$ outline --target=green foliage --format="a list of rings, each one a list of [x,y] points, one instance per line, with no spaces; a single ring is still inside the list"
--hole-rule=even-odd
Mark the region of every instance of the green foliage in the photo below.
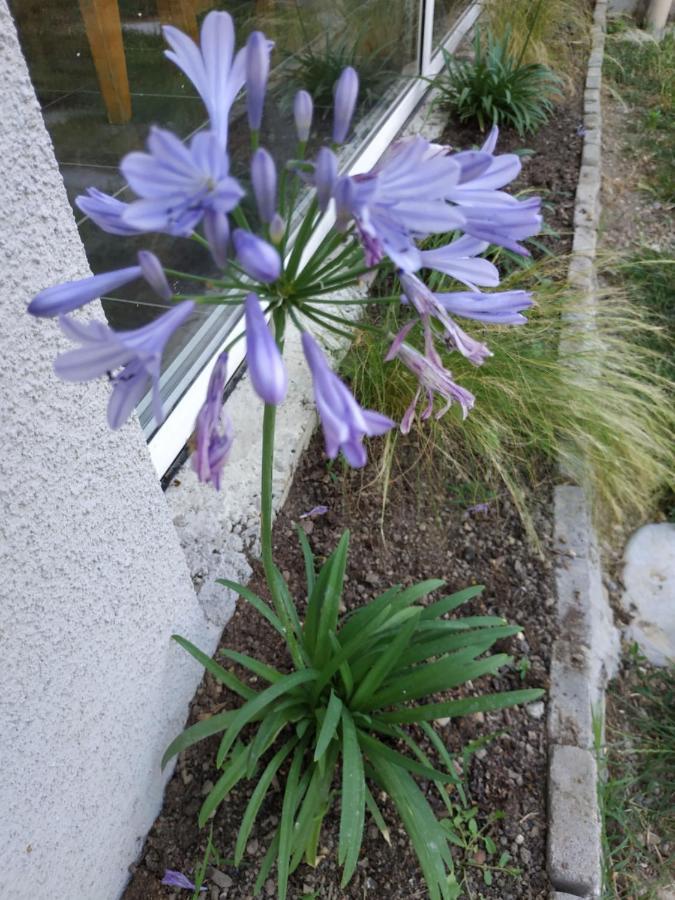
[[[675,788],[675,669],[653,669],[633,645],[619,678],[610,685],[607,700],[606,742],[604,747],[599,727],[596,734],[596,747],[601,775],[598,788],[603,827],[605,881],[603,895],[604,900],[618,900],[629,897],[638,900],[655,900],[662,895],[658,889],[672,882],[675,840],[675,807],[673,803]]]
[[[589,313],[565,282],[568,259],[548,257],[536,261],[521,261],[502,279],[501,290],[531,289],[537,305],[529,312],[526,327],[487,326],[482,336],[480,324],[472,322],[472,334],[487,342],[494,355],[477,369],[458,354],[441,354],[457,382],[476,395],[476,405],[464,422],[456,410],[414,426],[413,439],[419,441],[421,461],[428,460],[426,478],[506,485],[534,539],[525,498],[558,460],[591,486],[599,526],[604,530],[627,517],[644,518],[667,485],[672,485],[675,468],[675,419],[668,381],[656,373],[662,356],[649,346],[663,334],[636,303],[629,303],[617,289],[601,292],[594,312]],[[417,387],[415,379],[399,361],[384,363],[387,339],[368,332],[360,335],[342,365],[361,403],[400,421]],[[396,334],[411,314],[403,306],[378,304],[374,313],[392,334]],[[441,275],[427,279],[432,290],[458,290],[455,281]],[[565,320],[565,355],[559,356],[562,316]],[[397,286],[389,281],[376,288],[395,295]],[[406,338],[421,347],[421,336],[417,328]],[[588,338],[589,314],[593,319],[596,339]],[[388,469],[381,474],[385,488],[392,474]],[[390,444],[400,439],[393,434]]]
[[[604,70],[607,78],[621,98],[632,107],[627,120],[627,126],[632,135],[633,143],[631,150],[642,175],[642,187],[664,203],[673,203],[675,199],[675,176],[672,161],[672,150],[675,139],[675,36],[672,32],[666,35],[661,42],[647,39],[641,43],[624,39],[622,31],[613,36],[605,56]]]
[[[474,60],[467,60],[454,57],[444,50],[445,71],[434,83],[439,93],[441,102],[462,121],[476,121],[482,130],[494,125],[515,127],[519,135],[536,131],[546,122],[553,110],[553,100],[559,93],[559,79],[548,67],[538,63],[524,63],[509,51],[509,33],[500,39],[489,33],[484,43],[477,27],[474,45]]]
[[[283,776],[281,820],[260,868],[258,890],[276,864],[279,900],[287,896],[289,876],[303,860],[315,866],[323,819],[336,802],[341,808],[338,858],[343,871],[342,887],[350,881],[358,862],[367,810],[387,841],[390,833],[369,784],[388,794],[408,832],[426,880],[431,900],[452,900],[454,879],[451,843],[463,845],[465,810],[452,805],[446,786],[461,784],[451,758],[429,723],[435,719],[503,708],[540,697],[541,690],[523,690],[426,702],[429,697],[485,675],[493,675],[513,660],[503,654],[488,654],[495,642],[519,631],[495,616],[449,617],[458,607],[483,591],[479,585],[425,604],[425,599],[444,584],[436,579],[404,588],[398,584],[342,619],[339,615],[349,538],[346,532],[334,552],[318,571],[307,537],[299,531],[306,566],[307,604],[302,625],[289,594],[289,616],[295,644],[300,648],[301,666],[285,673],[242,654],[222,650],[223,655],[258,677],[266,686],[254,691],[183,638],[174,638],[217,679],[244,699],[243,706],[187,728],[167,749],[163,762],[208,735],[222,734],[216,762],[222,773],[203,803],[198,819],[202,828],[232,790],[244,780],[255,782],[238,832],[234,854],[235,864],[240,864],[255,820],[276,776]],[[223,581],[250,602],[270,626],[287,638],[280,620],[247,588]],[[439,821],[417,780],[431,781],[451,818]],[[414,732],[402,727],[417,724]],[[476,840],[485,840],[477,830]]]

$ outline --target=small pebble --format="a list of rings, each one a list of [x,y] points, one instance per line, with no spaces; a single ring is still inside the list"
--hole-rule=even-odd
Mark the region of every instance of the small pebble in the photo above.
[[[252,839],[254,840],[249,841],[246,848],[247,855],[254,856],[258,852],[258,848],[259,844],[257,839]]]
[[[525,709],[528,715],[533,719],[538,720],[542,718],[544,714],[545,710],[545,706],[542,701],[539,701],[526,705]]]

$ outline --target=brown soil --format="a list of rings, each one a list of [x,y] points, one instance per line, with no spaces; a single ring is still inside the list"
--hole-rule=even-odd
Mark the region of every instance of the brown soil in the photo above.
[[[302,520],[316,554],[331,552],[345,527],[353,533],[344,602],[349,610],[391,585],[442,576],[452,590],[474,583],[485,583],[486,591],[466,608],[470,613],[497,614],[522,625],[522,633],[500,647],[526,663],[475,685],[475,690],[503,690],[547,686],[551,643],[554,638],[549,483],[533,484],[531,501],[536,529],[544,551],[540,559],[528,545],[520,519],[506,495],[492,498],[487,512],[470,512],[462,501],[464,486],[448,484],[441,472],[431,477],[415,465],[415,447],[399,440],[400,474],[391,486],[383,516],[380,489],[376,481],[380,442],[371,443],[371,464],[360,474],[327,466],[318,434],[301,462],[288,499],[275,524],[275,557],[297,598],[301,596],[303,565],[293,525]],[[486,747],[479,746],[466,762],[466,783],[481,826],[487,823],[498,852],[489,859],[476,845],[468,852],[455,848],[456,863],[465,880],[462,897],[508,900],[545,900],[550,889],[545,872],[546,807],[545,796],[547,761],[543,707],[528,710],[520,708],[457,720],[438,728],[451,751],[458,752],[474,739],[493,736]],[[159,884],[166,868],[191,874],[202,858],[208,834],[197,829],[197,813],[215,778],[215,737],[184,752],[166,791],[164,806],[148,837],[123,900],[157,900],[189,895]],[[303,864],[291,879],[289,897],[296,900],[308,894],[322,900],[371,897],[410,900],[428,896],[414,854],[394,812],[385,805],[393,843],[389,848],[368,818],[358,871],[347,889],[340,889],[336,860],[338,809],[327,817],[321,841],[322,860],[315,870]],[[545,218],[558,237],[546,236],[542,241],[558,253],[568,252],[581,143],[579,97],[557,110],[554,120],[537,135],[523,140],[505,131],[499,143],[501,151],[526,146],[532,149],[516,188],[534,187],[550,205]],[[232,879],[227,889],[209,883],[208,900],[249,900],[259,864],[279,818],[280,794],[273,794],[263,807],[243,865],[236,869],[228,863],[249,791],[236,790],[213,819],[213,842],[221,857],[217,870]],[[223,636],[223,645],[282,666],[287,662],[273,633],[242,600]],[[189,716],[190,723],[229,706],[233,700],[208,675],[196,694]],[[495,863],[502,850],[509,853],[517,874],[494,873],[492,886],[484,884],[482,864]],[[474,130],[453,127],[443,138],[456,146],[472,146],[482,139]],[[322,517],[300,520],[300,515],[318,504],[326,504],[330,511]],[[251,587],[259,594],[267,593],[258,567]],[[274,897],[275,885],[270,878],[262,895]]]

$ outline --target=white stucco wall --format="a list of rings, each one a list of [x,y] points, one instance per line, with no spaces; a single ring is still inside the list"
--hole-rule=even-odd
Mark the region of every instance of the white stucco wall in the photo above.
[[[163,782],[158,768],[162,750],[181,728],[202,669],[169,640],[173,630],[184,634],[208,651],[214,648],[218,630],[207,622],[196,599],[184,557],[139,428],[135,421],[113,435],[105,426],[106,384],[66,385],[52,373],[52,358],[67,345],[54,321],[36,321],[24,313],[27,302],[38,289],[60,280],[88,274],[88,267],[5,1],[0,0],[0,316],[0,858],[0,897],[15,900],[116,900],[146,833],[160,807]]]

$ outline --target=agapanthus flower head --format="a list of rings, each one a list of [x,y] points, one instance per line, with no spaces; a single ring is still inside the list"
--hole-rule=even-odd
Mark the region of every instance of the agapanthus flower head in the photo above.
[[[201,97],[208,112],[212,129],[222,150],[227,145],[229,112],[237,95],[244,85],[246,77],[246,48],[242,48],[234,55],[235,35],[232,17],[227,12],[211,11],[205,16],[200,33],[200,47],[189,37],[173,26],[163,26],[163,33],[171,49],[164,54],[180,68],[190,80]]]
[[[280,351],[266,321],[256,294],[251,293],[246,297],[245,306],[246,340],[246,358],[249,375],[255,391],[265,403],[277,405],[283,401],[287,392],[288,378]]]
[[[235,229],[232,235],[237,261],[243,270],[254,279],[263,283],[271,283],[277,280],[281,273],[281,259],[276,249],[261,238],[244,229]]]
[[[350,127],[358,96],[359,86],[358,73],[351,67],[346,67],[342,72],[335,86],[334,95],[334,108],[333,141],[337,144],[342,144],[346,139]]]
[[[166,300],[170,299],[172,292],[157,256],[149,251],[139,251],[138,256],[138,265],[123,268],[50,287],[38,293],[29,304],[28,313],[40,317],[52,317],[70,312],[142,276],[159,296]]]
[[[249,36],[246,46],[246,91],[249,126],[254,131],[259,131],[261,124],[266,87],[269,74],[271,45],[260,31],[254,31]]]
[[[188,237],[207,212],[226,214],[238,204],[244,193],[238,182],[229,175],[229,160],[215,134],[210,131],[199,131],[187,146],[171,132],[153,126],[147,141],[148,152],[131,152],[123,158],[120,168],[129,185],[141,199],[131,202],[122,213],[122,221],[140,231],[168,231]]]
[[[422,420],[426,420],[433,414],[434,396],[438,395],[445,400],[445,406],[436,413],[437,420],[443,416],[454,402],[459,402],[464,419],[473,407],[475,399],[471,393],[454,382],[451,374],[443,365],[437,353],[433,351],[423,354],[404,340],[407,333],[404,329],[394,341],[385,359],[388,361],[397,358],[418,378],[419,386],[400,424],[401,431],[405,434],[410,431],[418,402],[423,391],[427,395],[427,404],[421,415]]]
[[[301,90],[296,93],[293,106],[295,126],[299,141],[303,144],[307,142],[310,133],[313,115],[313,102],[309,93],[305,90]]]
[[[158,424],[164,420],[159,387],[161,359],[165,346],[174,333],[187,319],[194,310],[193,301],[184,301],[171,309],[149,324],[131,331],[116,332],[100,321],[83,322],[64,316],[59,317],[61,328],[67,336],[81,344],[79,348],[65,352],[55,359],[54,370],[63,380],[78,382],[87,381],[107,374],[113,386],[108,406],[108,423],[113,430],[122,426],[145,393],[150,382],[152,387],[153,413]]]
[[[194,447],[191,459],[191,464],[200,481],[212,484],[219,491],[221,474],[230,452],[233,441],[233,429],[231,420],[224,408],[223,396],[227,375],[228,354],[224,351],[218,358],[211,373],[205,401],[198,414],[195,426]]]
[[[253,154],[251,160],[251,177],[253,189],[259,214],[262,221],[269,224],[272,220],[276,212],[277,198],[277,177],[276,166],[270,153],[263,148],[258,148]]]
[[[367,463],[367,455],[362,443],[364,436],[374,436],[383,434],[394,426],[394,422],[382,414],[361,408],[347,387],[331,369],[323,353],[314,339],[309,333],[303,331],[302,338],[303,349],[313,378],[314,392],[318,413],[323,429],[327,456],[331,459],[335,459],[341,449],[349,465],[359,468]]]

